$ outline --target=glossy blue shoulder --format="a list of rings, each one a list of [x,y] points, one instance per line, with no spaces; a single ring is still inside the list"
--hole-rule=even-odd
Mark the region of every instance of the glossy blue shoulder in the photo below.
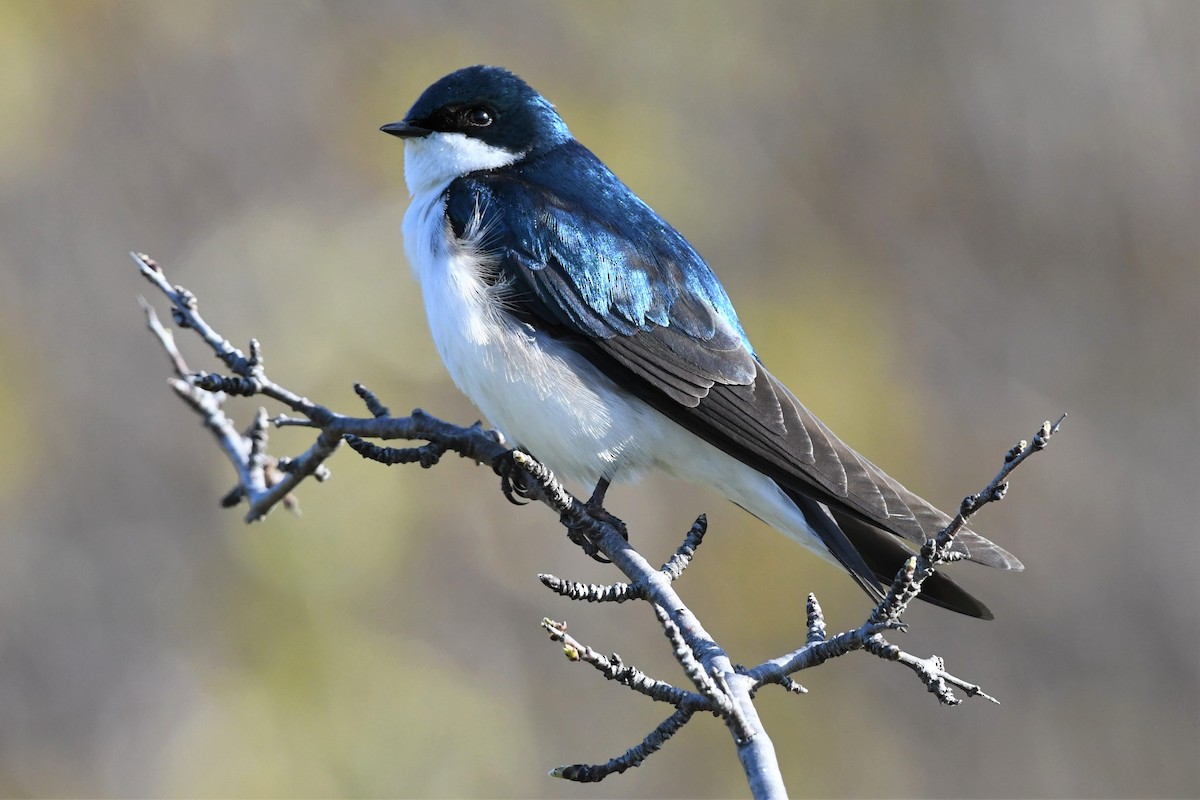
[[[510,283],[522,310],[543,322],[602,339],[668,329],[668,339],[681,356],[694,358],[726,380],[751,381],[753,352],[728,297],[715,275],[682,235],[658,216],[584,147],[573,140],[543,156],[504,170],[472,174],[452,182],[447,191],[447,214],[457,236],[469,238],[496,261],[502,279]],[[722,366],[703,356],[702,349],[723,353]],[[739,368],[729,363],[728,353],[742,351]]]

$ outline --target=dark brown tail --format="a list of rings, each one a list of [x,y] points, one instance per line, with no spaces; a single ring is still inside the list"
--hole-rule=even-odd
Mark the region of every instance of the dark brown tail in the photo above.
[[[895,536],[845,513],[832,510],[832,514],[840,528],[884,589],[889,586],[903,564],[913,553]],[[964,590],[957,584],[939,571],[924,582],[919,598],[935,605],[969,616],[989,620],[995,618],[987,606]]]
[[[878,603],[905,562],[913,553],[899,537],[846,512],[823,504],[801,493],[784,488],[784,492],[796,505],[830,552],[874,602]],[[993,613],[983,604],[940,572],[934,574],[923,583],[919,599],[962,614],[983,619],[993,619]]]

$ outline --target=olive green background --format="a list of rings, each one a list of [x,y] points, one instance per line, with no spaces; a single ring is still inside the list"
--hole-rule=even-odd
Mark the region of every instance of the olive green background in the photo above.
[[[367,464],[348,451],[335,457],[331,482],[302,488],[302,517],[279,512],[251,528],[216,505],[233,476],[207,432],[166,387],[169,365],[146,330],[135,296],[150,292],[125,252],[144,249],[200,297],[202,313],[238,344],[260,337],[274,379],[339,410],[359,413],[350,383],[364,380],[399,414],[415,406],[462,424],[477,418],[436,361],[398,231],[406,202],[401,144],[376,129],[402,116],[424,86],[454,68],[478,62],[508,65],[554,101],[574,133],[695,244],[723,278],[765,363],[841,436],[923,495],[948,508],[994,475],[1005,449],[1066,409],[1072,416],[1050,450],[1018,471],[1008,500],[985,513],[978,526],[1026,561],[1024,574],[954,568],[997,612],[988,625],[920,607],[899,642],[916,654],[934,653],[1003,701],[941,708],[908,671],[858,654],[801,676],[807,697],[764,689],[757,701],[795,796],[965,797],[1194,796],[1200,793],[1196,494],[1200,488],[1200,6],[1192,3],[465,3],[313,2],[0,2],[0,795],[224,797],[716,797],[746,794],[729,735],[716,719],[698,717],[643,768],[590,787],[546,778],[556,764],[607,760],[637,742],[669,712],[566,662],[537,625],[544,615],[566,620],[578,638],[674,682],[682,679],[646,606],[582,607],[548,594],[535,574],[611,581],[615,573],[585,561],[543,507],[510,507],[490,471],[453,458],[431,471]],[[753,664],[802,642],[804,594],[817,590],[835,630],[858,624],[868,605],[849,579],[715,496],[658,477],[609,496],[650,558],[665,559],[699,511],[710,512],[711,535],[679,590],[736,661]],[[288,430],[271,439],[275,453],[299,453],[309,436]],[[217,367],[195,340],[180,338],[194,368]],[[244,424],[254,405],[229,404]]]

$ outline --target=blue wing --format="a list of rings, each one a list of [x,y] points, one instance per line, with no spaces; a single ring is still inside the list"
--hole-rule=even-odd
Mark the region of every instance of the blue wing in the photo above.
[[[903,547],[876,527],[919,544],[943,527],[949,519],[839,440],[759,363],[720,282],[686,240],[639,199],[584,147],[573,141],[553,151],[553,158],[535,158],[509,169],[470,175],[453,181],[447,191],[447,215],[455,233],[485,251],[496,268],[495,280],[507,284],[506,302],[512,314],[562,339],[613,379],[680,424],[775,479],[804,508],[814,502],[827,504],[840,522],[818,531],[833,553],[866,588],[879,573],[889,579],[903,559]],[[1020,561],[984,538],[966,531],[959,544],[970,559],[1005,568],[1020,568]]]
[[[482,234],[481,247],[495,255],[504,279],[511,284],[515,310],[540,328],[599,341],[604,349],[678,403],[694,408],[715,384],[750,384],[757,370],[754,354],[726,293],[709,268],[684,239],[635,196],[582,146],[573,142],[557,150],[555,159],[512,170],[466,177],[453,182],[448,191],[448,215],[457,235],[463,236],[473,224]]]

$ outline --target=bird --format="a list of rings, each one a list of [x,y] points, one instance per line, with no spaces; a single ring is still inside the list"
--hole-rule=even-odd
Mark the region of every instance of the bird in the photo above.
[[[910,554],[951,520],[846,444],[808,410],[759,360],[719,279],[693,246],[574,137],[553,105],[516,74],[502,67],[478,65],[455,70],[427,87],[403,118],[379,129],[404,141],[404,176],[411,199],[402,224],[404,250],[420,288],[434,345],[454,382],[513,446],[524,449],[559,475],[596,488],[588,505],[599,510],[611,483],[636,480],[654,469],[712,489],[847,572],[876,603]],[[969,616],[992,620],[989,608],[939,571],[924,583],[921,599]],[[967,527],[953,545],[965,559],[1008,571],[1024,568],[1015,556]]]

